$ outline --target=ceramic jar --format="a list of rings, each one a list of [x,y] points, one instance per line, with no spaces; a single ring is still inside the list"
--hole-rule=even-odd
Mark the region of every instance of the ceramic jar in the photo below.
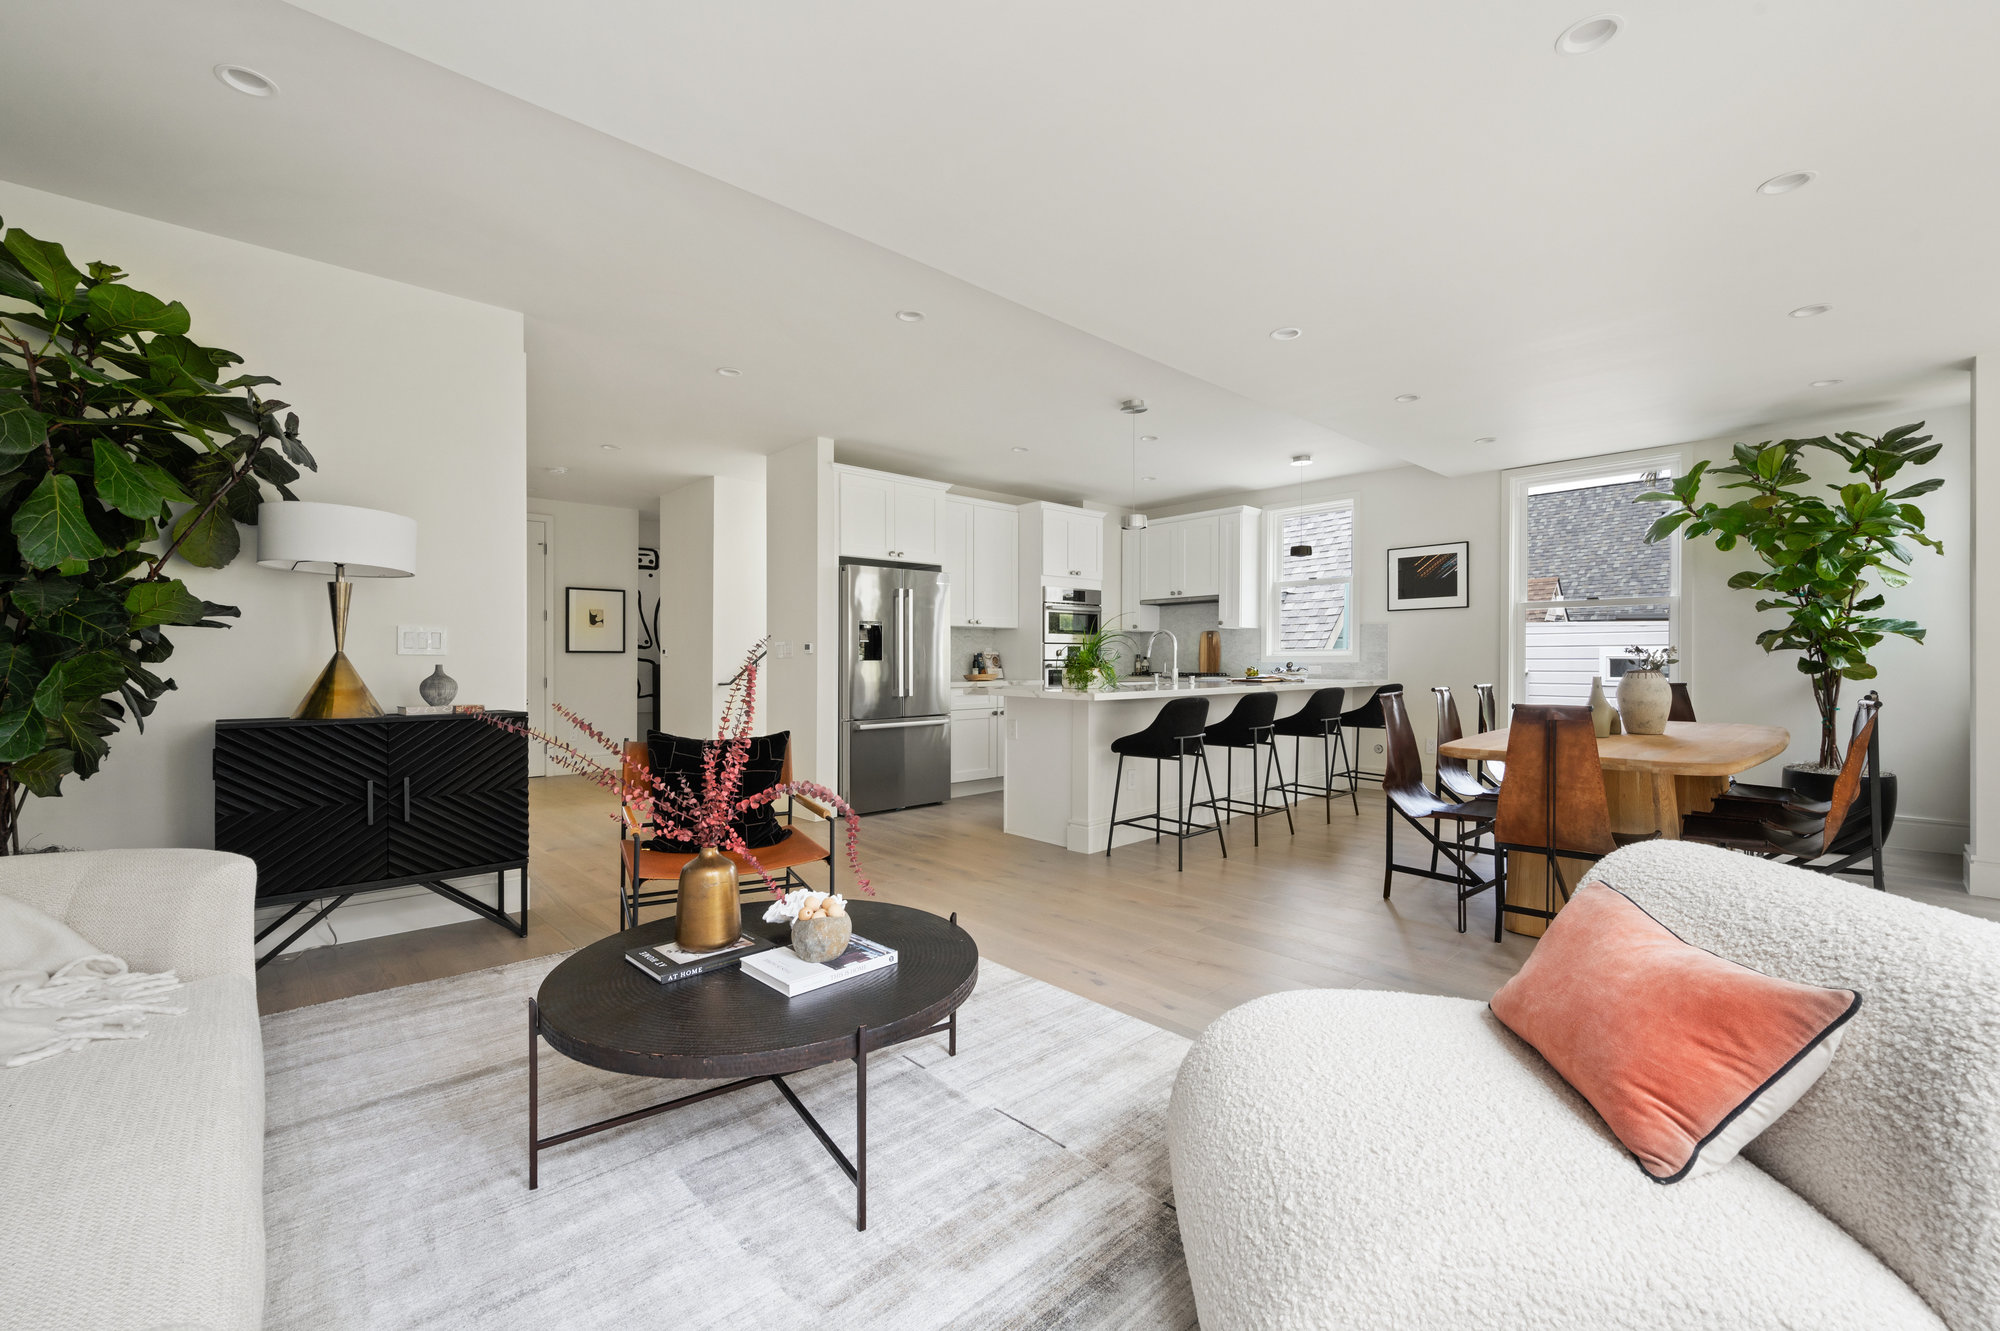
[[[1629,671],[1620,678],[1617,691],[1619,710],[1625,732],[1637,735],[1664,735],[1672,700],[1671,688],[1663,673],[1656,671]]]
[[[679,871],[676,940],[680,948],[690,951],[712,951],[736,942],[742,933],[741,908],[739,902],[736,864],[715,847],[704,847]]]
[[[791,934],[793,951],[803,962],[825,962],[841,955],[847,948],[851,935],[851,919],[844,914],[793,921]]]
[[[451,703],[458,691],[458,682],[445,673],[443,665],[438,663],[431,675],[420,682],[418,690],[425,704],[439,706]]]
[[[1603,691],[1601,676],[1593,678],[1588,703],[1592,718],[1595,737],[1602,738],[1610,736],[1613,732],[1613,724],[1616,714]]]

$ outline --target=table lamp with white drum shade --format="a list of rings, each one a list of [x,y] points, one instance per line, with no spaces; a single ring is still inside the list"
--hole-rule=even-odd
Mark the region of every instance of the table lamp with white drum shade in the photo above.
[[[258,518],[258,563],[264,567],[333,576],[328,586],[336,652],[294,712],[294,718],[334,718],[379,716],[383,710],[344,653],[353,578],[413,577],[416,566],[416,522],[408,517],[378,510],[336,504],[290,501],[261,503]]]

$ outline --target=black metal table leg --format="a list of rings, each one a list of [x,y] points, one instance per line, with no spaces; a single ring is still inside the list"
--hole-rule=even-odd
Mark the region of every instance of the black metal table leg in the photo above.
[[[528,1159],[529,1189],[538,1189],[538,1053],[539,1015],[537,999],[530,997],[528,1003],[530,1033],[528,1071],[529,1110],[528,1115]]]
[[[856,1231],[866,1231],[867,1175],[866,1108],[867,1076],[867,1031],[865,1027],[857,1027],[856,1082],[856,1126],[855,1184],[857,1191],[856,1214]]]

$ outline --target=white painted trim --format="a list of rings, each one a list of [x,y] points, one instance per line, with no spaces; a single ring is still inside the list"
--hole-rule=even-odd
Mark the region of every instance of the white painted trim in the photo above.
[[[1260,542],[1263,625],[1260,635],[1264,656],[1311,663],[1359,660],[1360,612],[1357,590],[1359,578],[1358,502],[1355,494],[1349,493],[1262,510]],[[1349,512],[1350,572],[1346,580],[1345,608],[1347,648],[1343,650],[1315,651],[1285,650],[1276,640],[1281,631],[1279,610],[1281,557],[1277,548],[1285,518],[1293,514],[1322,511],[1345,506]],[[1199,517],[1208,514],[1195,514],[1160,520],[1159,526],[1186,516]],[[1248,508],[1232,511],[1255,512]]]
[[[1886,844],[1893,849],[1952,854],[1961,854],[1964,850],[1970,830],[1968,822],[1898,813]]]
[[[545,545],[543,562],[544,612],[541,635],[543,676],[547,682],[541,691],[542,706],[530,714],[529,725],[544,734],[552,733],[548,703],[556,686],[556,658],[554,646],[555,611],[558,607],[556,592],[557,583],[556,560],[557,524],[552,515],[530,511],[525,516],[525,521],[544,523]],[[531,777],[547,776],[549,771],[545,748],[537,755],[531,746]]]

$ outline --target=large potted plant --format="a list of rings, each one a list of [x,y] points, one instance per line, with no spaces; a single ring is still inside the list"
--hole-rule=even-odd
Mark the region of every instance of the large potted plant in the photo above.
[[[1734,462],[1711,470],[1705,460],[1672,483],[1671,493],[1643,493],[1636,502],[1671,502],[1678,507],[1652,524],[1647,541],[1663,541],[1679,528],[1688,538],[1707,537],[1724,552],[1742,543],[1753,551],[1763,567],[1735,573],[1727,585],[1759,593],[1758,610],[1782,612],[1784,624],[1759,633],[1756,641],[1768,652],[1797,651],[1797,668],[1809,679],[1821,723],[1817,763],[1787,766],[1786,784],[1823,799],[1843,758],[1843,738],[1836,729],[1842,683],[1876,678],[1869,652],[1891,634],[1922,643],[1927,631],[1911,620],[1883,616],[1884,589],[1905,586],[1914,543],[1942,553],[1942,544],[1925,533],[1925,515],[1913,501],[1943,486],[1941,477],[1898,486],[1899,474],[1934,460],[1940,449],[1918,422],[1875,437],[1852,431],[1829,436],[1733,446]],[[1811,491],[1807,449],[1839,456],[1853,480],[1818,487],[1832,492],[1831,500]],[[1727,505],[1699,498],[1706,477],[1736,477],[1722,488],[1749,492]],[[1885,825],[1893,819],[1896,786],[1893,774],[1879,774]],[[1866,838],[1866,824],[1840,839],[1844,847]]]
[[[297,438],[298,417],[256,390],[277,380],[258,375],[224,376],[240,356],[191,341],[189,311],[126,284],[119,268],[97,261],[76,269],[60,245],[0,227],[0,610],[0,854],[20,852],[20,816],[27,796],[57,797],[65,775],[86,779],[100,769],[112,736],[128,718],[140,726],[173,681],[154,671],[173,651],[168,626],[218,627],[238,609],[205,601],[169,572],[173,558],[208,569],[227,565],[239,552],[238,522],[255,523],[264,482],[291,500],[288,484],[315,461]]]

